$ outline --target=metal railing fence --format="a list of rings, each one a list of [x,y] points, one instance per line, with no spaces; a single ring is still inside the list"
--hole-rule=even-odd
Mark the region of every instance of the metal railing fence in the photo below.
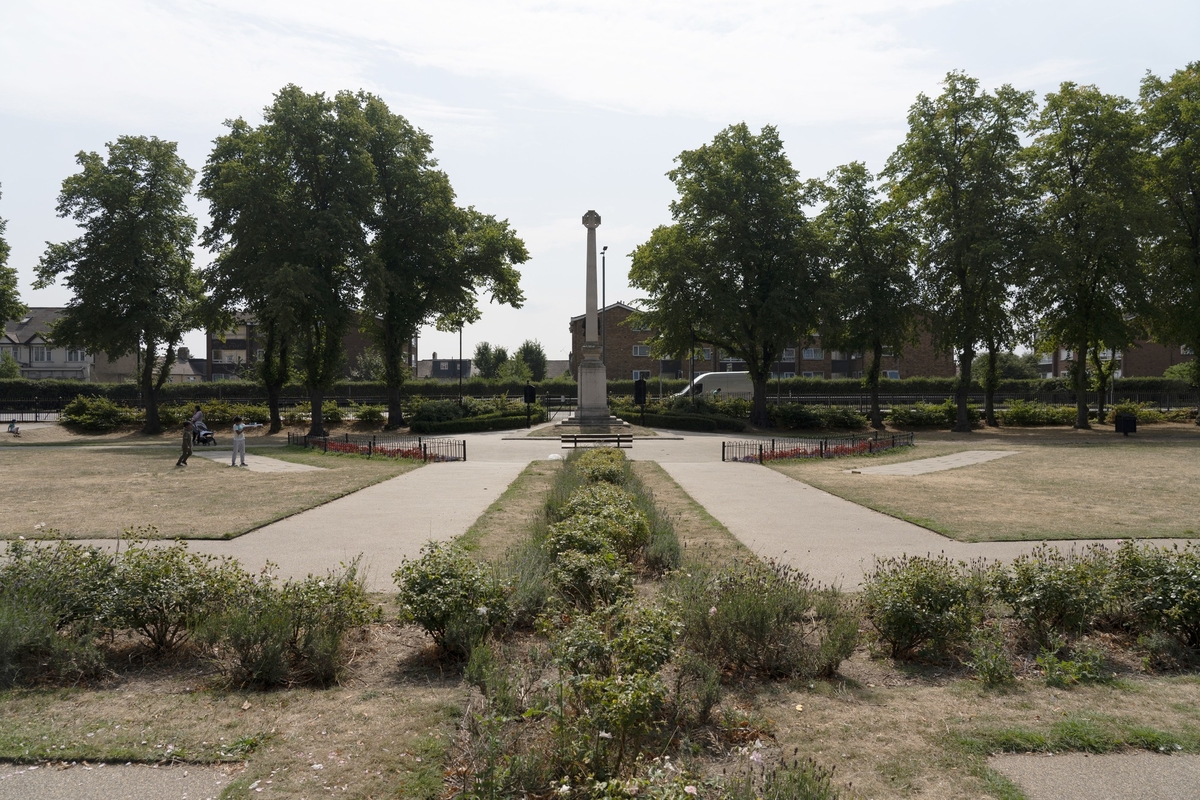
[[[870,454],[903,446],[912,446],[914,442],[914,433],[837,436],[806,438],[776,438],[768,440],[722,441],[722,461],[732,461],[761,464],[771,460],[799,458],[826,458],[853,455]]]
[[[346,434],[320,437],[288,432],[288,444],[328,452],[349,453],[361,455],[416,459],[426,462],[466,461],[466,440],[413,436],[399,436],[356,434]]]

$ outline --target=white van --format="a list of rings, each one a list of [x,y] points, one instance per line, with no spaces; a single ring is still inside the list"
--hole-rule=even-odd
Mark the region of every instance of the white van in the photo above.
[[[677,393],[675,397],[690,397],[693,393],[704,396],[712,397],[714,392],[718,392],[719,397],[741,397],[750,398],[753,394],[753,385],[748,371],[739,372],[709,372],[701,374],[695,377],[690,386]]]

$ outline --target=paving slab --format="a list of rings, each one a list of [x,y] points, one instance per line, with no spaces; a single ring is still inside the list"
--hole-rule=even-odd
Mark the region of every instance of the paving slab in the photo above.
[[[1200,796],[1200,755],[1162,755],[1144,752],[1101,755],[1071,753],[1051,755],[1010,755],[993,757],[988,764],[1019,785],[1029,800],[1094,800],[1101,798],[1116,800],[1194,800]]]
[[[318,471],[324,468],[312,465],[286,461],[256,454],[249,454],[246,461],[245,468],[253,472],[276,473]],[[210,459],[219,463],[229,464],[233,454],[233,450],[194,450],[192,458],[201,457]]]
[[[992,450],[968,450],[944,456],[920,459],[892,464],[860,468],[845,471],[864,474],[904,476],[913,476],[971,466],[1017,454],[1020,451]]]
[[[95,764],[91,765],[28,765],[0,764],[0,800],[215,800],[233,779],[228,768],[191,765],[164,766]]]

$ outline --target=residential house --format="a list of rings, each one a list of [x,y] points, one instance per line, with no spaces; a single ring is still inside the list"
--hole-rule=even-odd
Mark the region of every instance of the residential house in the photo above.
[[[1100,355],[1105,362],[1115,358],[1119,365],[1114,374],[1117,378],[1150,377],[1160,377],[1167,368],[1176,364],[1191,362],[1195,357],[1188,346],[1166,345],[1146,340],[1136,340],[1134,344],[1122,351],[1106,351]],[[1067,348],[1057,348],[1039,356],[1039,370],[1043,378],[1069,378],[1075,361],[1075,352]]]
[[[230,330],[221,332],[211,330],[206,332],[207,380],[218,380],[236,379],[263,360],[266,335],[252,315],[241,313],[235,315],[235,322]],[[355,312],[351,325],[343,339],[344,358],[342,368],[343,377],[350,378],[363,352],[374,345],[369,338],[359,330],[358,313]]]
[[[132,354],[113,360],[102,354],[92,354],[83,349],[60,347],[51,343],[50,337],[53,326],[62,316],[64,309],[59,307],[32,307],[19,319],[5,321],[3,334],[0,338],[0,355],[9,354],[20,364],[22,377],[33,379],[71,379],[93,382],[118,382],[136,377],[136,356]]]

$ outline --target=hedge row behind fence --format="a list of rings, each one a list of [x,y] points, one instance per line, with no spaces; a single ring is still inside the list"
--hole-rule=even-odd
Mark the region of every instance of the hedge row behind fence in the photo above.
[[[27,401],[66,402],[79,395],[97,396],[133,403],[140,401],[140,389],[133,383],[107,384],[65,380],[0,379],[0,402]],[[233,400],[265,400],[266,390],[261,384],[251,381],[216,381],[212,382],[165,385],[160,392],[162,402],[191,402],[215,398]],[[768,397],[796,395],[813,396],[865,396],[866,390],[861,379],[824,379],[793,378],[769,382]],[[886,403],[893,396],[949,396],[955,391],[956,379],[915,377],[899,380],[881,380],[880,393]],[[1130,393],[1159,393],[1180,395],[1194,403],[1198,391],[1185,381],[1157,378],[1123,378],[1116,382],[1118,397]],[[1033,399],[1050,395],[1074,395],[1073,385],[1066,379],[1000,381],[997,394]],[[339,381],[325,395],[330,398],[378,402],[388,394],[385,385],[378,382]],[[469,396],[507,395],[519,399],[524,388],[521,383],[471,378],[462,382],[462,394]],[[406,396],[437,397],[458,397],[459,382],[422,379],[407,382],[401,392]],[[577,394],[577,384],[570,378],[553,378],[536,384],[539,395],[562,396],[572,400]],[[633,395],[634,382],[630,380],[609,380],[609,395]],[[281,396],[292,400],[307,397],[309,392],[301,385],[289,384],[282,389]],[[686,388],[688,381],[673,379],[661,382],[662,393],[669,396]],[[652,395],[658,396],[660,383],[650,380],[648,388]],[[983,395],[983,387],[973,382],[971,394]]]

